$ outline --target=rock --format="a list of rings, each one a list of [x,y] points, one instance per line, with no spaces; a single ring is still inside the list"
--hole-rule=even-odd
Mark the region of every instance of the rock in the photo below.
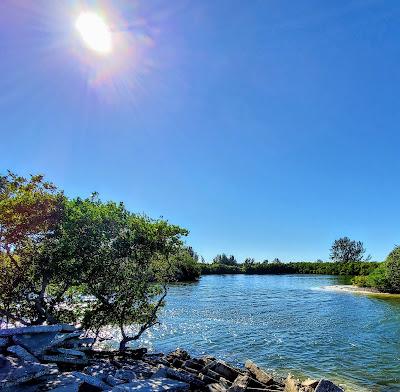
[[[74,356],[82,358],[86,358],[86,355],[82,351],[73,349],[58,348],[57,351],[59,353],[70,356]]]
[[[216,361],[211,367],[211,369],[220,375],[232,382],[240,375],[240,372],[236,369],[230,366],[226,363],[223,361]]]
[[[79,388],[84,384],[83,380],[76,377],[70,372],[66,372],[60,374],[56,376],[48,376],[40,383],[35,387],[39,388],[34,391],[41,390],[46,391],[50,390],[52,392],[77,392],[81,389]]]
[[[202,388],[205,386],[205,383],[194,375],[184,370],[178,370],[170,368],[166,369],[167,377],[184,382],[190,384],[191,387]]]
[[[63,341],[58,344],[52,345],[52,347],[58,347],[62,346],[64,348],[79,349],[77,350],[83,351],[87,351],[92,350],[92,348],[86,345],[90,345],[93,344],[95,340],[94,338],[84,338],[78,339],[70,338],[70,339]]]
[[[26,361],[36,363],[34,362],[39,362],[37,358],[31,354],[26,350],[22,347],[17,345],[12,346],[8,347],[7,351],[14,354],[20,359]]]
[[[214,383],[207,385],[207,390],[210,392],[225,392],[228,390],[225,387],[218,383]]]
[[[255,363],[249,360],[245,362],[245,367],[255,378],[257,380],[262,383],[266,385],[269,385],[273,383],[273,379],[272,375],[269,374],[256,365]]]
[[[308,379],[304,381],[300,384],[304,387],[309,387],[315,389],[319,382],[319,380],[312,379]]]
[[[140,379],[149,378],[158,370],[158,367],[154,366],[143,361],[138,360],[128,365],[123,365],[121,369],[133,371],[136,375],[136,378]]]
[[[16,335],[12,338],[15,344],[19,345],[23,347],[35,356],[39,356],[43,354],[47,349],[51,347],[52,343],[57,336],[57,332],[40,332],[42,333]]]
[[[44,333],[44,332],[32,334],[24,334],[13,336],[13,342],[23,347],[27,350],[32,354],[36,356],[41,356],[48,350],[64,345],[69,340],[81,335],[81,330],[76,332],[68,333],[50,332]]]
[[[79,372],[72,372],[72,375],[77,378],[83,381],[91,386],[104,390],[105,389],[109,389],[109,385],[104,382],[100,379],[94,376]]]
[[[176,350],[170,353],[166,356],[166,359],[171,362],[176,358],[182,361],[182,362],[186,360],[190,359],[190,355],[186,351],[179,348],[176,349]]]
[[[130,348],[125,351],[126,356],[127,355],[129,355],[130,358],[137,359],[142,359],[147,352],[147,348],[142,348],[134,349]]]
[[[185,362],[178,358],[173,358],[172,363],[173,366],[177,368],[181,368],[184,363]]]
[[[114,386],[125,383],[125,381],[117,378],[112,375],[108,375],[106,379],[107,384],[111,385],[109,386]]]
[[[206,355],[197,359],[199,363],[200,363],[204,366],[208,365],[217,360],[216,359],[216,358],[212,356]]]
[[[300,382],[292,377],[293,376],[289,374],[285,381],[285,387],[284,392],[299,392],[300,388],[299,389],[300,383]]]
[[[215,379],[207,375],[200,373],[198,377],[199,377],[200,381],[201,380],[206,384],[218,383],[218,379]]]
[[[96,364],[86,367],[84,370],[85,373],[96,377],[102,380],[102,381],[106,381],[107,377],[110,375],[114,375],[116,369],[113,365],[108,362],[97,362]]]
[[[54,339],[49,345],[49,348],[64,346],[65,344],[69,344],[71,340],[78,343],[80,340],[74,338],[78,338],[81,334],[82,336],[82,331],[75,331],[77,332],[65,333],[58,333]]]
[[[50,332],[72,332],[76,330],[74,326],[66,324],[58,324],[54,325],[46,325],[30,326],[14,328],[4,329],[0,329],[0,337],[11,336],[19,335],[24,334],[45,333]]]
[[[45,365],[35,362],[29,362],[14,358],[10,357],[7,358],[3,356],[0,356],[0,389],[8,387],[12,387],[25,382],[33,380],[45,375],[49,374],[54,373],[54,366]]]
[[[219,380],[221,376],[216,372],[210,369],[206,369],[202,371],[203,373],[216,380]]]
[[[226,379],[222,377],[220,377],[219,382],[221,385],[227,389],[232,385],[232,382],[231,382]]]
[[[161,378],[159,377],[166,378],[167,376],[167,367],[163,365],[159,365],[158,370],[150,377],[153,378]]]
[[[82,380],[74,380],[76,381],[67,385],[60,386],[50,390],[52,391],[50,392],[77,392],[81,391],[81,387],[84,383],[83,384]]]
[[[42,333],[28,334],[22,334],[13,336],[12,339],[14,343],[23,347],[27,350],[34,355],[41,355],[44,351],[54,339],[57,335],[57,332],[40,332]]]
[[[127,384],[123,384],[113,387],[112,392],[123,392],[127,391],[138,392],[160,392],[167,391],[174,392],[189,391],[189,384],[184,383],[180,381],[173,380],[166,378],[153,378],[155,379],[139,380]]]
[[[6,336],[5,338],[0,338],[0,349],[6,348],[9,344],[9,340]]]
[[[203,366],[201,363],[194,359],[188,359],[190,360],[186,360],[183,364],[182,367],[192,369],[199,371],[203,368],[204,364]]]
[[[344,390],[336,385],[332,382],[328,380],[324,379],[321,379],[318,384],[315,390],[315,392],[343,392]]]
[[[116,371],[115,376],[116,378],[124,380],[128,382],[130,382],[137,379],[137,376],[135,372],[131,370],[121,369]]]
[[[230,392],[245,392],[249,382],[249,376],[247,375],[239,375],[234,381],[232,385],[228,390]]]
[[[85,365],[89,364],[87,358],[80,358],[69,356],[63,354],[58,355],[42,355],[40,359],[46,362],[52,362],[60,364],[67,364],[81,365]]]
[[[283,388],[280,388],[273,385],[271,385],[268,387],[259,388],[247,387],[246,391],[249,392],[279,392],[279,391],[283,392]]]

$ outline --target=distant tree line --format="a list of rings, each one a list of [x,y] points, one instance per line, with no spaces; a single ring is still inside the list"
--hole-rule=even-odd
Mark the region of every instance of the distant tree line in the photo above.
[[[360,275],[367,275],[377,268],[380,263],[376,262],[369,262],[370,256],[365,257],[365,248],[362,242],[352,240],[347,237],[343,237],[334,241],[330,250],[330,256],[331,262],[325,262],[321,260],[314,262],[290,262],[284,263],[277,257],[270,262],[266,260],[258,262],[253,258],[247,258],[240,264],[233,255],[228,256],[224,254],[217,255],[213,260],[211,264],[201,263],[201,270],[202,274],[316,274],[347,275],[351,276]]]
[[[274,262],[255,262],[251,263],[244,263],[233,265],[229,265],[213,263],[209,264],[205,263],[200,264],[202,275],[215,274],[315,274],[338,275],[344,275],[351,276],[368,274],[377,268],[380,263],[376,262],[350,262],[346,263],[336,262],[290,262],[286,263],[273,261]]]

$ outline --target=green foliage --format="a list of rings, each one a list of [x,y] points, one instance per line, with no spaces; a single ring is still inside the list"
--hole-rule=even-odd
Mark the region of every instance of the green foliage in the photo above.
[[[64,258],[65,275],[64,279],[71,288],[78,287],[85,295],[89,295],[94,299],[85,304],[83,315],[83,327],[97,331],[106,326],[115,326],[120,329],[122,337],[120,348],[124,349],[129,341],[138,339],[144,331],[154,325],[157,321],[158,311],[162,308],[167,291],[166,282],[173,279],[174,268],[172,268],[169,259],[181,251],[182,245],[180,237],[187,234],[187,231],[164,220],[153,220],[143,215],[131,214],[123,205],[111,202],[103,203],[96,196],[89,199],[75,199],[67,202],[58,240],[59,258]],[[78,310],[76,296],[70,295],[71,307]],[[134,333],[128,333],[126,326],[136,326]]]
[[[98,332],[103,326],[115,326],[120,329],[122,337],[120,348],[124,350],[128,342],[138,339],[144,331],[157,323],[158,312],[164,306],[168,282],[184,279],[196,279],[199,275],[199,269],[193,249],[183,247],[181,236],[187,236],[188,231],[163,220],[153,220],[144,215],[130,213],[122,203],[101,202],[95,193],[91,198],[69,200],[51,184],[44,181],[42,176],[33,176],[28,180],[10,173],[0,178],[0,271],[2,278],[0,285],[0,316],[25,324],[33,324],[63,322],[82,322],[83,326]]]
[[[237,261],[233,255],[229,256],[223,253],[224,254],[218,255],[213,259],[213,263],[216,264],[220,264],[228,266],[235,266],[237,263]]]
[[[364,260],[365,249],[363,243],[360,241],[355,241],[351,240],[347,237],[343,237],[334,241],[330,251],[330,259],[335,262],[340,262],[344,263],[353,262],[359,262]],[[368,256],[367,260],[370,258]]]
[[[240,265],[230,265],[215,263],[210,264],[206,263],[201,263],[200,266],[201,270],[201,274],[207,275],[208,274],[238,274],[243,273],[243,271]]]
[[[396,246],[393,250],[388,256],[385,262],[386,272],[386,279],[389,291],[393,293],[400,293],[400,246]]]
[[[352,284],[357,286],[360,287],[369,287],[368,278],[368,276],[360,275],[358,276],[356,276],[351,279]]]
[[[50,300],[51,304],[46,303],[46,289],[51,283],[55,288],[59,286],[60,280],[58,276],[58,260],[53,260],[50,254],[44,250],[43,245],[45,241],[54,238],[59,222],[63,215],[64,210],[65,198],[61,192],[51,183],[44,181],[43,176],[37,175],[27,179],[10,172],[5,176],[0,177],[0,273],[2,277],[0,284],[0,316],[25,324],[39,324],[45,321],[51,322],[55,320],[48,311],[48,305],[52,306],[56,299],[56,295]]]
[[[380,264],[376,262],[351,262],[347,263],[317,262],[296,262],[284,263],[279,261],[269,262],[267,260],[263,262],[247,262],[233,266],[228,266],[221,264],[214,263],[210,264],[205,263],[201,263],[201,273],[205,275],[210,274],[238,274],[242,273],[247,274],[316,274],[339,275],[346,275],[350,276],[359,275],[367,275],[375,269]]]
[[[197,254],[189,247],[188,249],[183,249],[179,251],[176,255],[171,256],[170,263],[173,269],[172,273],[173,273],[172,281],[186,282],[195,281],[199,279],[200,275],[200,266],[198,262],[197,263],[198,258]]]
[[[367,276],[356,276],[353,280],[353,284],[362,287],[370,287],[378,289],[379,291],[393,293],[400,293],[400,247],[396,246],[393,250],[388,256],[384,263],[382,263]]]
[[[0,251],[8,253],[16,248],[28,240],[33,241],[38,241],[54,229],[61,216],[64,197],[62,193],[58,191],[52,183],[44,181],[43,176],[39,175],[32,176],[28,179],[17,175],[9,171],[7,175],[0,177]]]

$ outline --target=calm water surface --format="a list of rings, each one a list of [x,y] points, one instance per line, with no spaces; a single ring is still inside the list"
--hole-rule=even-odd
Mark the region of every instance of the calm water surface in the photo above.
[[[252,275],[216,275],[202,277],[199,283],[173,286],[167,296],[167,305],[161,318],[162,324],[148,333],[140,343],[155,351],[170,351],[179,346],[195,354],[207,353],[234,363],[239,364],[250,358],[262,366],[279,374],[288,370],[299,375],[298,371],[314,377],[325,376],[345,385],[349,390],[362,391],[400,391],[400,299],[380,299],[357,294],[332,292],[318,289],[322,286],[340,284],[339,277],[307,275]]]

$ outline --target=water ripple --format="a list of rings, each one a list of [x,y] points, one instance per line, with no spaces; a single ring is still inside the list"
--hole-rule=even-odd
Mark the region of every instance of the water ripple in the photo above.
[[[337,278],[329,276],[300,276],[296,275],[276,276],[271,275],[259,276],[233,275],[229,276],[204,276],[199,283],[188,285],[174,285],[171,289],[161,319],[162,324],[147,332],[140,343],[155,351],[169,351],[181,346],[196,354],[208,353],[240,365],[247,359],[251,358],[265,368],[283,373],[287,371],[302,372],[313,377],[329,377],[355,391],[367,390],[377,392],[400,390],[400,301],[378,299],[317,289],[318,287],[337,284]]]

